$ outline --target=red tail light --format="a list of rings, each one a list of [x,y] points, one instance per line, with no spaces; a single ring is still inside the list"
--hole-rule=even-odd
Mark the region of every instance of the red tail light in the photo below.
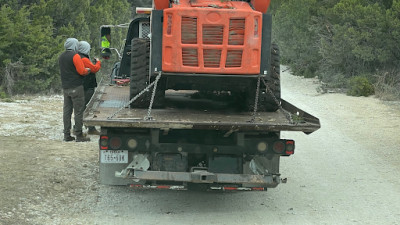
[[[286,143],[286,155],[290,155],[294,154],[294,150],[295,148],[294,141],[292,140],[287,140]]]
[[[273,151],[276,153],[280,154],[284,153],[285,149],[285,145],[283,141],[279,140],[280,141],[276,141],[273,145]]]
[[[122,145],[122,139],[119,137],[112,137],[110,140],[110,147],[115,150],[119,149]]]
[[[108,148],[108,138],[109,140],[108,136],[101,136],[100,139],[100,149],[105,150],[109,149]]]

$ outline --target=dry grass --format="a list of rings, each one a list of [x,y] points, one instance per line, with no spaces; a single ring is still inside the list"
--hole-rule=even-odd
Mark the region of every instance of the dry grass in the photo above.
[[[390,70],[392,71],[388,71],[382,72],[383,73],[377,75],[377,79],[375,84],[374,85],[375,91],[375,95],[379,98],[383,100],[391,101],[400,100],[400,71],[398,70]]]
[[[21,61],[18,61],[13,63],[11,62],[7,64],[4,70],[4,75],[2,85],[6,91],[9,96],[12,96],[13,92],[13,87],[15,82],[15,78],[21,71],[23,67],[23,65]]]

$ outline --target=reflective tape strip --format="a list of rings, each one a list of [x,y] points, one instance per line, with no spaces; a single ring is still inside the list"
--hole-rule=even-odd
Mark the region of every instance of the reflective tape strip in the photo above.
[[[267,189],[263,187],[250,187],[252,188],[248,187],[210,187],[210,190],[228,191],[266,191]]]
[[[143,189],[161,189],[178,190],[186,190],[188,189],[184,186],[170,185],[142,185],[132,184],[128,187],[132,188]]]

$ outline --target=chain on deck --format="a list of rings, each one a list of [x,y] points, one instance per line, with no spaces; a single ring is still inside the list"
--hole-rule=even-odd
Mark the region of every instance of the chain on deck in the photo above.
[[[155,93],[157,86],[157,84],[161,76],[161,72],[159,72],[159,73],[154,81],[145,88],[139,93],[121,107],[118,110],[108,117],[108,119],[111,119],[119,113],[125,108],[127,108],[130,104],[136,100],[142,95],[146,92],[152,87],[154,86],[150,104],[148,110],[147,117],[146,115],[145,120],[150,120],[151,118],[151,111],[154,99]]]

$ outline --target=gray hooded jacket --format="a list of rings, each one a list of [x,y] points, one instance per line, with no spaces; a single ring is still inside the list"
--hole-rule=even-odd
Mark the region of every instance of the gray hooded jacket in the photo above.
[[[66,50],[59,57],[59,65],[61,78],[62,88],[65,89],[75,88],[81,85],[83,85],[83,75],[85,74],[80,74],[74,63],[74,58],[75,56],[79,58],[79,56],[77,53],[78,42],[80,42],[75,38],[69,38],[65,41],[64,46]],[[84,69],[83,64],[81,61],[82,65],[81,69]]]
[[[75,38],[69,38],[65,41],[64,46],[66,50],[70,50],[77,51],[78,47],[78,43],[79,41]]]
[[[85,41],[80,41],[78,45],[78,51],[79,53],[83,53],[85,55],[89,56],[90,51],[91,47],[89,43]]]

